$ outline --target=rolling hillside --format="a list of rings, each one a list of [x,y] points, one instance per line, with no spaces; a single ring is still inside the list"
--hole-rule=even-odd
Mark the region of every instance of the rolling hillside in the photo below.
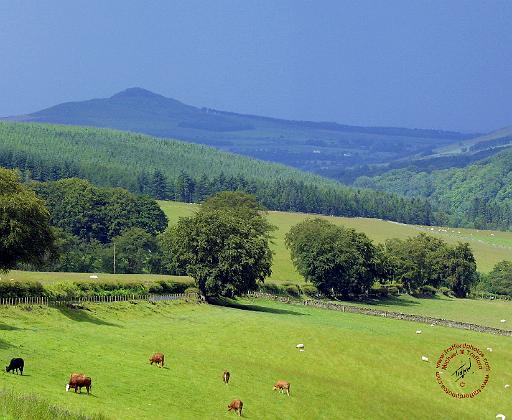
[[[250,115],[245,115],[191,106],[140,88],[131,88],[107,98],[65,103],[27,115],[7,118],[16,121],[39,122],[112,128],[148,134],[159,137],[178,138],[186,141],[207,144],[220,149],[264,160],[277,162],[310,171],[327,174],[334,170],[357,165],[386,162],[423,153],[429,153],[432,149],[474,137],[473,135],[436,130],[351,126],[328,122],[293,121]]]
[[[2,374],[2,388],[21,394],[34,394],[48,403],[82,415],[100,414],[111,419],[231,419],[239,418],[225,407],[236,397],[244,402],[243,418],[256,419],[376,419],[486,419],[511,412],[510,390],[503,387],[512,381],[512,362],[509,355],[510,338],[416,323],[258,300],[240,300],[231,306],[140,302],[136,305],[125,302],[106,304],[86,304],[87,310],[75,310],[62,307],[0,307],[0,359],[9,360],[14,354],[26,360],[24,376]],[[442,352],[453,343],[470,343],[482,350],[491,368],[490,381],[479,396],[462,400],[445,395],[435,378],[435,362]],[[65,392],[64,385],[73,371],[83,372],[93,378],[92,395]],[[31,403],[17,410],[4,403],[5,398],[0,389],[0,418],[17,418],[32,408]],[[291,382],[290,397],[272,391],[272,385],[280,378]],[[162,369],[149,365],[148,357],[156,351],[165,353],[165,365]],[[223,385],[221,377],[224,368],[232,372],[229,385]],[[467,389],[481,384],[477,382],[466,377]],[[299,352],[295,347],[297,343],[305,343],[305,352]],[[454,387],[447,370],[445,381]],[[431,359],[428,364],[420,359],[423,355]],[[423,329],[421,336],[414,332]]]
[[[206,146],[106,129],[0,122],[0,166],[20,169],[25,179],[46,180],[74,177],[85,178],[100,186],[119,186],[136,193],[144,193],[160,199],[175,199],[179,201],[201,201],[213,193],[224,190],[243,190],[255,194],[268,209],[304,211],[341,215],[376,217],[405,222],[430,224],[433,217],[430,205],[425,200],[407,199],[396,196],[362,189],[355,190],[328,179],[281,165],[257,160],[225,152]]]
[[[469,229],[452,229],[444,227],[437,227],[399,224],[378,219],[335,217],[324,217],[331,222],[353,228],[364,233],[377,243],[383,243],[386,239],[395,238],[404,239],[408,237],[417,235],[421,232],[432,234],[452,244],[459,242],[469,242],[476,258],[478,271],[487,272],[499,261],[512,259],[512,232],[504,232]],[[303,283],[303,279],[296,271],[291,261],[289,252],[284,246],[284,237],[291,227],[309,217],[318,217],[318,215],[310,214],[272,211],[268,213],[268,220],[279,229],[273,233],[274,239],[272,247],[275,254],[270,281],[279,283],[286,281]],[[191,216],[198,206],[193,204],[189,204],[167,201],[161,201],[159,204],[168,217],[171,224],[176,222],[179,217]]]
[[[445,211],[447,215],[445,219],[446,223],[471,227],[498,229],[512,229],[512,150],[506,149],[495,155],[462,168],[456,168],[426,172],[406,168],[390,171],[375,177],[361,177],[355,182],[355,186],[400,194],[407,196],[428,198],[438,208]]]

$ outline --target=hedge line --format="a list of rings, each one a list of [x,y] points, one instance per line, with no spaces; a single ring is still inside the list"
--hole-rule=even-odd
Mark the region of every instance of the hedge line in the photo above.
[[[44,285],[38,282],[22,281],[0,281],[0,297],[7,298],[44,297],[52,299],[70,299],[93,296],[117,296],[155,294],[174,294],[183,293],[188,289],[194,286],[192,282],[181,283],[164,280],[160,280],[153,283],[129,282],[93,282],[89,281],[79,282],[69,282]]]

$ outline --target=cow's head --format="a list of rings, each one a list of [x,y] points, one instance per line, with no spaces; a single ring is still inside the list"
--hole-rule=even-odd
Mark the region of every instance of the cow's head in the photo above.
[[[5,370],[6,368],[6,372],[10,372],[11,368],[10,366],[6,366]]]
[[[66,386],[66,392],[68,392],[70,388],[69,382]]]

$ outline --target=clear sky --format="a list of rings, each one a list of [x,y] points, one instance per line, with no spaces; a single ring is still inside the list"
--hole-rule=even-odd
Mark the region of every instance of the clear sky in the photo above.
[[[133,0],[1,0],[0,5],[0,116],[32,112],[61,102],[109,96],[128,87],[139,86],[190,104],[232,111],[295,119],[319,120],[370,126],[395,126],[448,129],[464,131],[487,131],[512,124],[512,1],[439,0],[435,1],[356,0],[352,1],[249,0],[179,1]]]

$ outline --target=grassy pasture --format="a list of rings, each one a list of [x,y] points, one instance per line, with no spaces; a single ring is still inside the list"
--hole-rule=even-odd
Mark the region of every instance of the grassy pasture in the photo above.
[[[403,239],[423,232],[431,234],[453,244],[461,241],[470,243],[476,258],[479,271],[488,272],[499,261],[512,259],[512,232],[491,231],[471,229],[408,225],[376,219],[360,218],[332,217],[298,213],[272,211],[268,213],[269,222],[277,226],[278,230],[274,232],[274,240],[273,249],[275,253],[274,257],[273,272],[269,280],[278,283],[285,281],[303,282],[302,277],[297,273],[290,260],[289,253],[284,244],[284,237],[291,227],[309,217],[321,217],[336,224],[344,225],[366,233],[375,243],[381,243],[390,238],[398,238]],[[168,217],[171,224],[176,222],[178,218],[192,215],[198,205],[166,201],[160,201],[159,204]]]
[[[450,298],[442,295],[438,295],[434,298],[417,298],[407,295],[400,295],[402,296],[368,302],[360,302],[352,301],[344,303],[356,306],[361,306],[370,308],[446,319],[451,320],[471,323],[503,329],[512,330],[512,301],[498,300],[493,301],[487,300],[466,299]],[[507,321],[504,323],[500,322],[503,318]]]
[[[145,284],[153,283],[159,280],[163,280],[183,283],[193,281],[190,277],[184,276],[159,275],[153,274],[118,274],[96,273],[98,279],[90,279],[91,273],[50,272],[36,272],[13,270],[5,274],[0,274],[0,280],[29,281],[36,281],[45,284],[68,282],[87,282],[92,281],[119,283],[128,283],[137,282]]]
[[[366,233],[373,240],[378,243],[393,237],[404,239],[422,232],[428,233],[441,238],[452,244],[461,241],[469,242],[477,259],[478,269],[483,272],[488,272],[499,261],[512,259],[512,232],[490,231],[470,229],[419,226],[402,224],[375,219],[335,217],[323,216],[300,213],[280,212],[268,212],[268,217],[271,223],[277,226],[277,230],[273,233],[274,239],[272,246],[274,253],[274,260],[270,282],[281,283],[288,281],[296,283],[303,283],[303,278],[297,273],[290,259],[289,253],[284,244],[284,237],[291,227],[309,217],[322,217],[337,224],[341,224]],[[51,283],[67,281],[89,281],[90,273],[47,273],[18,271],[14,270],[6,274],[0,275],[0,279],[28,280],[39,281],[43,283]],[[144,274],[122,275],[102,274],[98,274],[99,281],[153,282],[159,280],[190,281],[189,277],[168,276]],[[199,205],[159,200],[159,204],[166,214],[171,224],[176,223],[179,218],[192,215]]]
[[[226,405],[234,398],[241,398],[245,403],[244,417],[255,419],[288,418],[299,419],[367,418],[470,419],[495,418],[497,413],[512,415],[512,393],[503,386],[512,382],[512,360],[509,356],[510,338],[405,322],[256,300],[245,301],[232,308],[178,303],[90,305],[91,311],[80,312],[47,308],[0,308],[0,359],[6,361],[17,355],[26,359],[26,377],[0,373],[0,387],[22,393],[35,393],[49,403],[74,412],[103,414],[112,418],[134,419],[203,418],[234,418],[235,414],[227,413]],[[491,366],[491,380],[483,392],[474,399],[458,400],[446,395],[434,380],[435,361],[443,349],[454,343],[470,343],[484,350]],[[83,371],[93,378],[93,396],[65,393],[64,387],[71,371]],[[148,357],[154,350],[166,353],[166,366],[163,370],[148,364]],[[291,382],[291,397],[274,393],[271,386],[278,378]],[[226,367],[232,372],[232,379],[228,387],[221,383],[221,373]],[[296,343],[305,343],[307,351],[300,353],[295,348]],[[422,354],[430,358],[430,363],[421,362]],[[424,329],[423,335],[414,334],[416,329]],[[492,353],[486,351],[487,346],[494,348]]]

